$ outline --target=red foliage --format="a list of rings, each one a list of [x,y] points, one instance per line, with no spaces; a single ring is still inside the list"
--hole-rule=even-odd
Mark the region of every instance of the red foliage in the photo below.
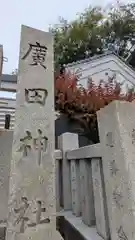
[[[96,115],[96,111],[97,111],[114,100],[117,100],[124,101],[122,100],[131,101],[135,98],[135,94],[133,90],[129,90],[124,94],[122,93],[122,89],[120,84],[114,80],[108,78],[107,82],[102,81],[97,85],[91,80],[89,80],[89,85],[87,89],[85,89],[82,87],[78,87],[78,77],[69,73],[64,73],[66,74],[59,75],[55,80],[55,91],[56,109],[62,113],[63,113],[67,114],[70,119],[75,119],[79,121],[83,124],[83,128],[88,128],[95,127]]]
[[[87,90],[82,87],[78,87],[77,83],[78,81],[77,77],[74,75],[69,74],[71,73],[67,73],[57,76],[55,82],[55,89],[56,105],[56,109],[62,111],[66,113],[71,109],[75,108],[76,106],[76,111],[81,110],[79,111],[84,111],[84,108],[86,108],[87,112],[96,111],[108,104],[112,101],[115,100],[121,100],[132,101],[135,97],[135,93],[131,90],[124,94],[122,93],[121,86],[119,83],[113,80],[108,80],[108,82],[105,82],[101,81],[97,86],[91,79]],[[65,107],[68,103],[68,109]]]

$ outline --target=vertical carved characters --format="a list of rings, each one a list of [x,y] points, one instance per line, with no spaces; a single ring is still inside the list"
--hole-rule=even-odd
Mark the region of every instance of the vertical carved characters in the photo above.
[[[39,199],[37,202],[37,206],[36,217],[36,224],[39,224],[40,223],[41,217],[42,212],[45,212],[47,210],[44,208],[42,208],[42,203]]]
[[[115,159],[114,161],[113,159],[110,163],[110,170],[112,178],[113,176],[117,176],[116,175],[119,170],[116,165]]]
[[[32,136],[30,131],[26,131],[26,136],[25,137],[20,139],[21,145],[19,149],[18,148],[18,152],[23,152],[23,156],[26,157],[27,157],[32,148],[32,139],[33,141]]]
[[[39,166],[41,164],[42,152],[42,151],[45,152],[47,151],[48,142],[48,138],[47,137],[43,135],[42,131],[39,129],[37,130],[38,136],[37,138],[33,138],[33,137],[30,131],[26,131],[26,135],[25,137],[20,139],[20,142],[21,144],[18,150],[16,151],[21,152],[23,153],[23,157],[27,157],[30,152],[31,152],[33,148],[34,149],[38,151],[38,159],[37,161]]]
[[[27,212],[27,211],[29,207],[28,199],[26,197],[22,197],[21,200],[21,202],[20,207],[16,208],[14,208],[14,211],[17,216],[17,217],[13,225],[15,226],[19,224],[20,222],[20,233],[23,233],[24,232],[24,228],[25,222],[26,222],[30,219],[26,216]]]
[[[32,222],[28,223],[28,227],[32,227],[37,225],[40,224],[46,223],[50,223],[50,219],[49,218],[45,218],[41,219],[42,215],[42,213],[46,212],[46,208],[44,208],[42,207],[42,203],[39,199],[37,202],[37,206],[36,211],[33,212],[35,215],[36,213],[35,218],[35,222]]]
[[[41,151],[46,152],[47,149],[48,139],[47,137],[42,135],[42,132],[39,128],[37,132],[38,132],[38,137],[34,139],[34,146],[38,151],[38,165],[42,164],[41,163],[42,153],[43,152]]]
[[[134,146],[135,142],[135,129],[132,129],[132,136],[131,134],[132,138],[132,143]]]
[[[34,88],[32,89],[25,89],[25,99],[27,103],[37,103],[43,106],[45,105],[47,96],[48,96],[48,91],[46,89]]]
[[[45,63],[45,59],[47,51],[47,47],[44,45],[42,45],[38,42],[35,43],[37,44],[33,44],[29,43],[29,47],[27,52],[26,53],[22,58],[22,60],[25,60],[28,56],[29,55],[31,54],[32,59],[32,63],[31,63],[28,65],[35,66],[39,65],[42,66],[46,71],[46,67],[44,63]]]
[[[121,225],[117,232],[118,236],[120,240],[128,240],[128,238],[125,233],[122,226]]]
[[[28,203],[28,199],[26,197],[22,197],[21,199],[21,203],[19,207],[18,208],[14,208],[14,212],[17,216],[15,221],[13,225],[15,226],[19,224],[19,232],[23,234],[28,225],[28,227],[30,227],[37,226],[35,225],[46,223],[50,223],[50,219],[48,218],[44,218],[44,216],[41,220],[42,214],[42,213],[46,212],[46,208],[44,208],[42,207],[42,203],[39,199],[37,202],[37,206],[36,211],[35,211],[31,213],[36,214],[35,217],[35,222],[31,222],[31,218],[30,220],[27,216],[28,211],[30,208],[30,204]]]
[[[119,190],[118,192],[117,186],[113,192],[113,199],[115,203],[117,208],[119,209],[123,208],[123,204],[121,202],[123,198],[122,194]]]
[[[108,132],[106,135],[106,145],[110,147],[114,147],[114,142],[112,132]]]
[[[99,183],[98,179],[95,178],[94,183],[96,188],[97,187],[98,188],[99,187]]]

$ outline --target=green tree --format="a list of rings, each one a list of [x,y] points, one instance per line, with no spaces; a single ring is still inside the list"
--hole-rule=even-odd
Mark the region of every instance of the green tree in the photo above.
[[[66,21],[60,21],[60,25],[59,26],[55,25],[53,29],[51,29],[54,35],[55,41],[55,57],[56,67],[60,64],[66,64],[75,61],[83,59],[89,54],[91,53],[91,48],[95,54],[97,51],[97,45],[100,49],[101,45],[101,40],[96,37],[97,33],[98,35],[99,29],[98,22],[102,20],[103,16],[102,9],[99,7],[94,8],[90,7],[89,9],[85,10],[86,11],[78,16],[77,20],[73,21],[69,23]]]
[[[135,93],[134,88],[128,89],[126,93],[123,93],[122,88],[123,85],[116,81],[114,76],[112,79],[108,77],[108,81],[102,81],[101,80],[99,84],[95,84],[92,80],[89,83],[88,89],[84,89],[83,87],[78,88],[77,82],[78,80],[77,76],[73,75],[69,73],[64,73],[55,78],[55,110],[59,112],[61,116],[63,113],[68,119],[70,124],[75,123],[78,125],[79,132],[84,135],[90,140],[94,143],[100,142],[99,141],[97,121],[97,117],[96,112],[115,100],[132,102],[135,98]]]
[[[127,46],[127,42],[129,42],[130,40],[131,46],[134,45],[135,20],[135,3],[127,4],[117,3],[115,7],[109,7],[105,10],[100,7],[93,7],[91,6],[78,16],[76,20],[69,22],[61,18],[59,25],[55,25],[51,30],[53,32],[55,41],[54,47],[55,49],[55,63],[57,68],[60,65],[66,64],[83,59],[96,54],[100,54],[104,52],[104,42],[108,42],[108,40],[112,39],[112,35],[108,38],[111,32],[114,33],[114,39],[117,40],[117,44],[121,42],[121,47],[119,47],[120,51],[119,50],[120,55],[125,54],[125,49]]]

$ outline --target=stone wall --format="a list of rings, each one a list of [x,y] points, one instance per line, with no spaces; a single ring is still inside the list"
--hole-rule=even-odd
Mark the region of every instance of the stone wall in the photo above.
[[[65,211],[65,215],[69,211],[73,213],[73,217],[79,220],[79,226],[80,232],[83,231],[91,236],[91,239],[96,239],[101,240],[100,235],[104,240],[108,240],[110,236],[112,240],[135,240],[135,214],[135,197],[134,193],[135,179],[135,125],[134,121],[135,117],[135,102],[130,103],[124,102],[114,101],[103,109],[98,112],[98,123],[100,139],[100,143],[79,148],[78,139],[78,135],[71,133],[64,133],[59,138],[59,150],[55,151],[56,167],[56,192],[57,212],[63,207]],[[2,131],[0,137],[0,162],[2,171],[1,172],[0,177],[4,179],[4,188],[0,185],[0,196],[4,196],[0,200],[0,217],[2,216],[1,220],[5,219],[7,209],[8,189],[8,180],[10,164],[10,152],[12,140],[12,132],[8,131]],[[84,231],[84,226],[81,231],[82,222],[86,226]]]
[[[111,239],[112,240],[134,240],[135,238],[135,179],[135,135],[135,100],[131,103],[122,101],[123,102],[115,101],[110,104],[98,112],[98,123],[100,139],[100,143],[93,145],[80,148],[77,147],[78,141],[76,134],[66,133],[59,137],[59,148],[61,149],[63,158],[62,161],[62,170],[59,163],[59,169],[57,172],[61,171],[62,177],[62,183],[63,191],[59,185],[59,193],[63,194],[64,209],[72,212],[74,216],[79,217],[85,225],[89,226],[91,230],[94,224],[97,232],[103,239],[107,240]],[[57,204],[57,206],[62,204]]]
[[[7,218],[8,208],[8,203],[9,185],[10,165],[11,159],[11,152],[12,146],[13,132],[8,130],[0,130],[0,223],[5,222]]]

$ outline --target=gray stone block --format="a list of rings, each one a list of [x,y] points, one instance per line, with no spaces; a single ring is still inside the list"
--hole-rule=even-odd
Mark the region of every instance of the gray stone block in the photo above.
[[[0,130],[0,222],[6,222],[7,218],[8,210],[8,205],[9,187],[10,167],[11,159],[12,148],[13,132],[9,130]]]
[[[56,204],[55,181],[54,134],[54,80],[53,57],[53,38],[51,34],[25,26],[22,26],[21,36],[20,53],[18,79],[17,85],[16,106],[15,128],[14,129],[12,152],[11,173],[10,184],[9,207],[8,222],[6,240],[36,239],[54,239],[54,232],[56,235],[56,239],[61,239],[56,229]],[[50,219],[47,221],[44,219]]]
[[[112,240],[121,239],[126,239],[135,240],[135,139],[135,105],[134,103],[114,101],[106,107],[98,112],[98,117],[99,131],[102,151],[103,171],[104,173],[105,187],[107,199],[107,205],[108,211],[110,232]]]

